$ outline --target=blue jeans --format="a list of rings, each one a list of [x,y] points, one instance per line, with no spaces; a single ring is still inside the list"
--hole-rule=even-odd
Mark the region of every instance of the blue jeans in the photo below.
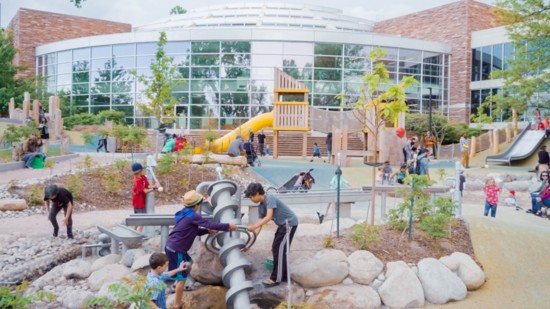
[[[532,209],[532,213],[536,214],[537,212],[541,210],[542,204],[543,204],[546,206],[550,207],[550,199],[547,199],[539,201],[538,201],[535,199],[540,198],[540,194],[536,193],[531,193]]]
[[[34,153],[29,153],[24,155],[20,158],[25,162],[25,167],[27,168],[31,168],[35,157],[40,156],[42,156],[43,159],[46,160],[46,155],[41,153],[37,155]]]
[[[489,212],[490,209],[491,211],[491,217],[495,217],[496,215],[496,213],[497,205],[492,205],[487,201],[486,200],[484,212],[484,216],[487,216]]]

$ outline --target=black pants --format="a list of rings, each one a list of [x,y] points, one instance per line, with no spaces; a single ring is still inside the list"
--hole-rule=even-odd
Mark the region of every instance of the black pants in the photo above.
[[[101,148],[103,148],[104,146],[105,152],[108,152],[107,147],[107,139],[100,139],[98,145],[99,143],[97,150],[96,149],[97,153]]]
[[[265,147],[264,149],[265,144],[263,143],[259,143],[258,145],[259,151],[261,156],[265,156],[265,150],[264,152]]]
[[[289,248],[297,228],[297,226],[291,226],[290,228],[289,239],[287,239],[286,227],[287,226],[283,225],[278,227],[276,231],[272,246],[273,260],[273,270],[270,279],[276,282],[287,281],[287,241],[289,241]]]
[[[52,224],[54,228],[54,236],[58,236],[59,226],[56,217],[59,212],[63,209],[65,216],[67,212],[67,206],[61,207],[56,206],[52,206],[50,209],[49,215],[49,219]],[[73,238],[72,227],[72,210],[68,220],[67,229],[67,235],[69,238]]]

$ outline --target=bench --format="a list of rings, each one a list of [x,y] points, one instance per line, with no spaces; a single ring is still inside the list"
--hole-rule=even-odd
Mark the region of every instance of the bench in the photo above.
[[[329,191],[318,191],[314,192],[310,191],[305,193],[280,193],[272,194],[287,205],[310,204],[321,204],[336,203],[337,195],[336,191],[331,190]],[[344,217],[351,218],[351,205],[356,202],[370,200],[370,193],[359,190],[342,190],[340,193],[340,217]],[[256,224],[259,220],[258,205],[252,202],[248,199],[243,199],[240,206],[248,207],[248,225]]]
[[[346,167],[347,167],[351,166],[351,158],[353,157],[357,157],[364,158],[364,162],[368,162],[370,158],[374,159],[374,152],[372,151],[360,150],[345,150],[340,152],[340,154],[341,164]],[[335,160],[339,159],[336,156]]]
[[[140,247],[146,237],[145,235],[138,232],[123,225],[116,226],[111,230],[103,226],[99,225],[97,227],[100,232],[108,235],[111,239],[111,254],[119,254],[119,245],[122,244],[122,256],[128,249],[132,249]]]
[[[0,172],[10,171],[15,170],[22,169],[25,167],[25,163],[22,161],[15,161],[11,162],[5,163],[0,163]],[[79,157],[79,154],[69,154],[65,155],[57,156],[47,158],[46,161],[53,161],[57,163]]]

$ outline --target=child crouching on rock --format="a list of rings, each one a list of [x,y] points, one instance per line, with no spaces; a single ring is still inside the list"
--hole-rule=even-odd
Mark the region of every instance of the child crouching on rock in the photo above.
[[[482,191],[484,191],[486,195],[486,199],[484,212],[484,216],[488,216],[489,210],[491,211],[491,217],[495,217],[496,215],[497,206],[498,202],[498,194],[503,190],[498,186],[495,183],[495,182],[494,178],[490,177],[486,180],[486,184]]]
[[[164,253],[154,252],[149,259],[150,271],[147,275],[146,288],[151,289],[152,291],[149,306],[155,309],[167,309],[165,286],[165,281],[170,279],[179,272],[187,270],[189,264],[186,262],[181,262],[177,268],[167,272],[169,263],[168,258]]]
[[[166,242],[165,251],[169,261],[169,271],[176,269],[183,262],[193,262],[188,253],[196,237],[206,234],[211,230],[233,231],[238,227],[234,224],[225,224],[213,222],[204,218],[197,212],[204,199],[202,195],[193,190],[188,192],[184,195],[183,203],[185,208],[175,214],[175,225]],[[187,279],[187,271],[178,271],[171,279],[176,281],[176,286],[175,290],[176,294],[175,304],[175,308],[179,309],[182,308],[182,299],[185,282]]]

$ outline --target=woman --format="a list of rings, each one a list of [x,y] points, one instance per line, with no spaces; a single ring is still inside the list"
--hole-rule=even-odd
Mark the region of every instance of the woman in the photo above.
[[[531,192],[532,204],[532,209],[527,210],[527,213],[532,213],[539,216],[542,214],[542,203],[546,206],[550,206],[550,186],[548,182],[549,176],[549,171],[545,171],[540,173],[540,178],[541,182],[535,190]]]

